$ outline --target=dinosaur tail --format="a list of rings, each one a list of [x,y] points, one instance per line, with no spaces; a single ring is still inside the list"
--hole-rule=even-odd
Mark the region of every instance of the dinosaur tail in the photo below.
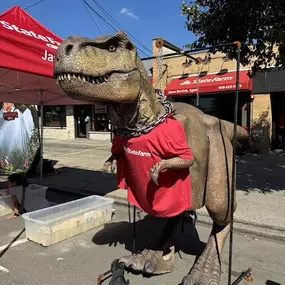
[[[223,125],[226,132],[227,137],[232,141],[233,139],[234,128],[234,124],[230,122],[222,120],[221,119],[222,125]],[[239,140],[244,139],[249,137],[249,134],[247,130],[246,130],[242,127],[241,126],[237,126],[237,140]]]

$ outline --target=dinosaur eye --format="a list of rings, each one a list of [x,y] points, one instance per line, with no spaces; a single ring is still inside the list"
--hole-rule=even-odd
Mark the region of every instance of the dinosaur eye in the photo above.
[[[116,47],[114,45],[110,45],[108,48],[109,51],[112,52],[116,51]]]

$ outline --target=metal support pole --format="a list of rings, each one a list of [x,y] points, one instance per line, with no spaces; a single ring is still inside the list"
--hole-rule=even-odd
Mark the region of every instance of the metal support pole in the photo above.
[[[157,48],[162,49],[164,47],[169,49],[175,51],[177,55],[183,55],[189,58],[193,61],[197,63],[198,63],[197,58],[194,57],[188,53],[186,53],[178,47],[166,41],[161,38],[158,38],[155,43]]]
[[[171,57],[179,55],[181,56],[185,56],[191,59],[195,62],[198,61],[199,64],[198,58],[195,57],[190,55],[191,53],[206,52],[209,50],[213,50],[217,49],[221,47],[230,46],[231,46],[235,43],[229,42],[231,43],[219,44],[221,45],[216,45],[209,47],[198,48],[184,51],[179,51],[167,54],[164,55],[165,58]],[[150,57],[146,57],[141,59],[142,61],[147,60],[155,59],[159,56],[152,56]],[[158,40],[157,38],[156,43],[159,46],[156,46],[158,49],[160,45],[164,46],[162,41],[159,38]]]
[[[40,181],[42,181],[43,177],[43,121],[44,123],[43,115],[44,97],[44,90],[42,89],[40,89],[40,113],[41,117],[40,119],[41,123],[40,132]]]
[[[228,285],[231,285],[232,262],[233,250],[233,230],[234,208],[235,195],[236,183],[236,148],[237,132],[237,128],[238,106],[239,96],[240,64],[240,58],[241,44],[240,42],[236,42],[237,50],[237,55],[236,62],[237,60],[236,73],[236,90],[235,94],[234,115],[234,122],[233,143],[233,147],[232,168],[232,184],[230,206],[230,212],[231,216],[230,223],[230,231],[229,252],[229,262],[228,281]]]

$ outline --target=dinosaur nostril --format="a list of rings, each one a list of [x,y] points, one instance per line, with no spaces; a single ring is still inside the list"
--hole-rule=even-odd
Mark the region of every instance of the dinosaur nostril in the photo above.
[[[73,45],[72,44],[68,44],[65,48],[65,51],[66,55],[69,55],[73,48]]]

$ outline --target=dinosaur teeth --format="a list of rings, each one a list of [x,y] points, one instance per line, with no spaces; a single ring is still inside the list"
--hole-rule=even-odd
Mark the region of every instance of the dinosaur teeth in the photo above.
[[[80,74],[69,73],[66,73],[58,75],[57,76],[56,78],[57,82],[65,80],[72,81],[70,80],[75,79],[82,80],[83,82],[87,82],[95,84],[100,84],[106,82],[110,76],[111,75],[104,75],[96,77],[87,76]]]

